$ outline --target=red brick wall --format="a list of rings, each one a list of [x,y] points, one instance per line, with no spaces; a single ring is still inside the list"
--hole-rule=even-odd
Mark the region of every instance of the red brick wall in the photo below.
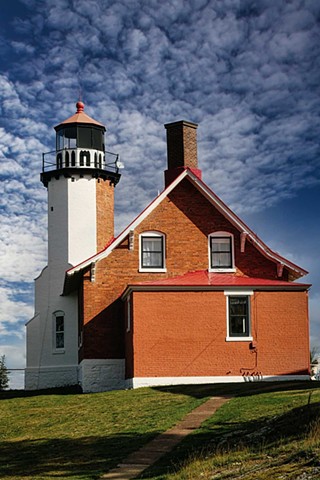
[[[179,121],[170,124],[166,124],[165,127],[167,131],[167,147],[168,169],[174,169],[178,167],[185,167],[198,168],[197,151],[197,124],[183,121]]]
[[[240,234],[198,191],[186,178],[177,187],[136,229],[134,233],[134,250],[128,250],[128,238],[108,256],[96,264],[95,282],[91,283],[89,279],[84,280],[84,358],[122,358],[124,350],[123,309],[118,300],[128,284],[147,281],[181,275],[189,271],[208,269],[208,234],[223,230],[234,234],[235,250],[235,259],[238,275],[244,275],[276,279],[276,264],[268,260],[247,241],[245,253],[240,253]],[[139,273],[139,233],[149,230],[158,230],[166,234],[166,273]],[[283,278],[287,278],[287,273],[284,268]]]
[[[254,311],[256,333],[258,340],[258,354],[261,359],[261,367],[266,374],[304,373],[309,367],[309,336],[308,313],[308,296],[307,292],[259,292],[255,294],[256,299],[255,312]]]
[[[97,221],[97,251],[102,250],[113,236],[114,234],[114,185],[111,184],[109,180],[97,179],[96,188],[96,199]]]
[[[133,304],[134,318],[132,331],[128,336],[128,344],[132,338],[134,361],[127,371],[132,372],[134,377],[225,376],[233,376],[259,374],[266,375],[307,374],[309,367],[309,355],[307,313],[307,296],[305,292],[257,292],[251,297],[251,312],[252,334],[257,346],[255,351],[250,348],[250,342],[226,341],[227,330],[226,297],[223,292],[133,292]]]

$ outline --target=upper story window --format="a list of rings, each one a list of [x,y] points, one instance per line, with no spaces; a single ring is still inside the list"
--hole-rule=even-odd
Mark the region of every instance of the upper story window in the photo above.
[[[166,272],[165,263],[165,237],[162,233],[158,232],[145,232],[140,235],[140,266],[139,271],[146,272]]]
[[[63,311],[56,311],[53,315],[53,346],[54,350],[63,351],[65,344],[65,315]]]
[[[209,271],[231,272],[235,271],[234,264],[234,256],[233,235],[229,233],[225,232],[217,232],[209,235],[209,246],[210,264]]]

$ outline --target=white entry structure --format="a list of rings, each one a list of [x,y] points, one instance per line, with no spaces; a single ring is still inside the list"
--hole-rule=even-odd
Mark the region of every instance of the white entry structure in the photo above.
[[[66,271],[101,250],[113,236],[114,187],[120,179],[117,161],[107,162],[104,139],[106,129],[102,124],[89,117],[84,111],[84,104],[78,101],[76,114],[56,126],[56,150],[43,155],[43,164],[41,180],[48,192],[48,263],[35,282],[35,312],[33,317],[27,324],[27,364],[25,374],[25,388],[30,390],[78,384],[79,347],[82,343],[79,334],[78,291],[71,293],[67,296],[62,296]]]

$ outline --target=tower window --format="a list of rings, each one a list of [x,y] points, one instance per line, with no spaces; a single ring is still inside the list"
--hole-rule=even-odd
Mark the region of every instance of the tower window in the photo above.
[[[65,315],[63,311],[56,311],[53,315],[53,346],[54,350],[60,350],[64,349],[65,343]]]

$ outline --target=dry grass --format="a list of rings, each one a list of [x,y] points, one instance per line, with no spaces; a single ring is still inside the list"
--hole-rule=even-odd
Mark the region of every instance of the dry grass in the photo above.
[[[144,474],[143,478],[156,480],[209,480],[242,479],[248,480],[287,479],[295,480],[320,479],[320,391],[316,388],[309,399],[310,390],[284,391],[239,398],[235,398],[223,407],[193,435],[187,438],[171,455]]]

